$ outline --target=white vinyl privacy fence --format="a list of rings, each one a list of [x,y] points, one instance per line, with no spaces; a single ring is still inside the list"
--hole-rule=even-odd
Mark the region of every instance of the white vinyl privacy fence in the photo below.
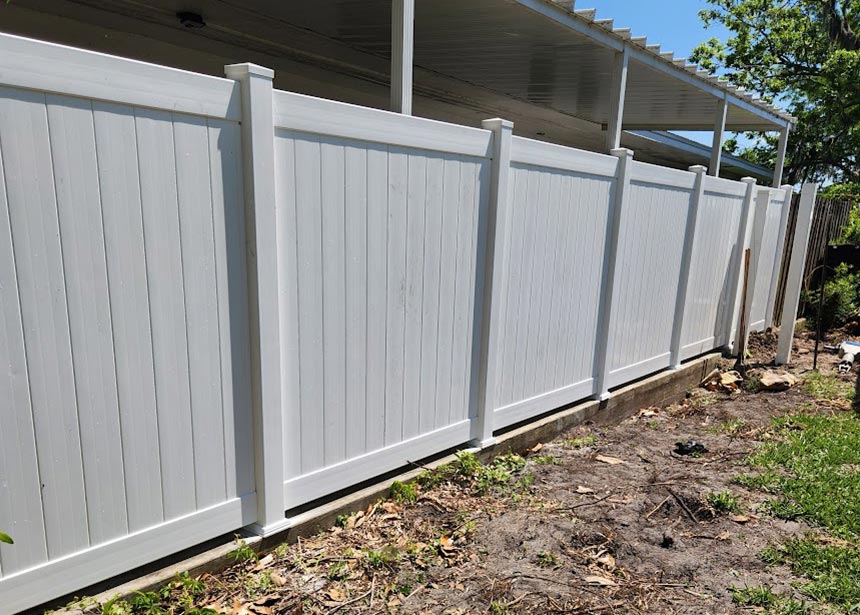
[[[266,535],[289,526],[290,511],[427,456],[470,443],[490,443],[495,431],[590,397],[606,398],[614,388],[708,351],[732,345],[740,314],[743,251],[752,248],[750,316],[753,329],[770,324],[790,192],[709,177],[702,166],[680,171],[637,162],[626,149],[607,156],[512,136],[511,123],[491,119],[479,130],[272,90],[272,72],[252,65],[230,66],[225,80],[4,35],[0,40],[0,528],[13,536],[15,545],[0,545],[0,615],[10,614],[247,525]]]

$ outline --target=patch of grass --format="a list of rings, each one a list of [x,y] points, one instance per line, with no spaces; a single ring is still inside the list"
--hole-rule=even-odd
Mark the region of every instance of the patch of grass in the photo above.
[[[736,588],[730,588],[733,602],[743,607],[753,607],[768,615],[806,615],[811,613],[810,607],[804,602],[798,601],[791,597],[786,597],[775,593],[768,587],[761,585],[752,587]]]
[[[802,518],[813,524],[827,529],[835,536],[851,540],[860,537],[860,472],[851,470],[860,464],[860,421],[846,413],[831,415],[795,415],[774,420],[776,440],[763,445],[749,460],[751,466],[762,470],[771,491],[778,493],[781,497],[769,504],[776,514],[790,518]]]
[[[547,454],[547,455],[536,456],[531,458],[534,462],[540,465],[553,465],[559,463],[559,460],[555,456]]]
[[[733,418],[725,421],[707,430],[711,433],[727,435],[731,437],[738,435],[746,425],[746,423],[743,419],[737,418]]]
[[[580,449],[592,446],[597,443],[597,437],[593,434],[587,434],[587,435],[570,439],[565,443],[569,446],[576,449]]]
[[[495,600],[490,603],[489,607],[489,611],[491,615],[503,615],[509,612],[509,607],[507,603],[497,600]]]
[[[228,554],[230,558],[237,562],[250,561],[258,561],[258,554],[242,539],[236,534],[234,538],[235,549]]]
[[[741,507],[740,500],[728,490],[721,490],[723,491],[714,492],[707,494],[706,499],[709,506],[717,513],[729,513],[736,514],[741,511]]]
[[[831,374],[823,374],[818,371],[813,371],[806,378],[804,382],[804,389],[806,393],[819,399],[823,399],[829,401],[850,401],[853,397],[853,388],[850,383],[843,381]]]
[[[559,568],[559,563],[557,557],[553,553],[549,551],[544,550],[537,553],[535,560],[538,566],[545,568]]]
[[[398,481],[394,481],[391,487],[391,498],[396,502],[400,504],[407,503],[414,503],[418,497],[418,486],[414,483],[403,483]]]
[[[848,612],[858,612],[860,607],[860,549],[851,544],[829,544],[811,536],[791,540],[777,547],[771,547],[762,553],[762,558],[770,564],[788,564],[794,573],[807,578],[799,587],[801,592],[813,599],[842,607]]]
[[[774,492],[775,487],[779,483],[780,475],[773,471],[765,471],[757,473],[745,473],[737,476],[731,482],[747,488],[767,492]]]
[[[401,558],[401,554],[397,547],[389,544],[377,551],[365,551],[365,557],[368,565],[373,568],[392,567],[398,563]]]
[[[773,440],[761,446],[748,462],[763,472],[747,479],[748,484],[760,486],[778,496],[766,503],[772,514],[787,519],[800,518],[819,527],[835,538],[817,538],[813,536],[792,539],[782,545],[769,547],[761,557],[770,564],[782,563],[790,566],[795,574],[806,579],[799,587],[800,591],[814,600],[844,608],[848,612],[860,612],[860,549],[857,544],[860,537],[860,422],[847,412],[828,415],[797,414],[774,419]],[[839,394],[832,379],[824,377],[813,377],[805,385],[825,399]]]

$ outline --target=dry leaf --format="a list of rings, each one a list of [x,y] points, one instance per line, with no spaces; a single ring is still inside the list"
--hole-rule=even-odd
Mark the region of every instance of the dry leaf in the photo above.
[[[383,509],[388,513],[397,513],[402,511],[402,507],[398,505],[391,501],[387,501],[382,504]]]
[[[285,577],[278,573],[271,573],[270,578],[275,585],[280,587],[286,585],[287,581],[286,577]]]
[[[597,562],[610,570],[616,568],[616,560],[612,555],[608,553],[598,558],[597,557]]]
[[[638,416],[645,418],[649,418],[657,415],[657,410],[653,408],[645,408],[639,411]]]
[[[233,609],[232,607],[231,615],[251,615],[251,611],[249,610],[248,606],[244,604],[236,598],[234,598]]]
[[[601,455],[596,455],[595,460],[611,465],[621,464],[625,463],[623,460],[613,457]]]
[[[581,486],[577,486],[576,492],[580,494],[588,494],[595,493],[595,490],[588,487],[583,486],[579,485]]]
[[[252,570],[258,571],[263,569],[267,567],[274,562],[275,559],[273,554],[270,553],[259,560]]]
[[[587,583],[592,585],[611,586],[617,586],[617,584],[614,580],[604,577],[596,575],[590,575],[583,578]]]
[[[538,442],[535,446],[528,450],[532,453],[536,453],[542,449],[543,448],[543,444]]]
[[[716,536],[716,540],[724,541],[729,539],[731,536],[731,532],[727,531],[723,531]]]
[[[326,593],[333,601],[338,602],[343,602],[346,597],[343,591],[342,591],[336,587],[331,587]]]
[[[731,515],[730,518],[733,521],[737,523],[742,524],[749,522],[751,519],[751,517],[744,515]]]
[[[439,540],[442,550],[451,550],[456,549],[453,540],[448,536],[442,536]]]

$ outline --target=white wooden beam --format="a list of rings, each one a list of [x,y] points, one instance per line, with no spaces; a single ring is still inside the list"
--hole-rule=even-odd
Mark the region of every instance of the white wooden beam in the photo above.
[[[728,97],[724,95],[719,102],[714,126],[712,147],[709,168],[709,175],[718,177],[720,169],[724,133],[728,108]]]
[[[615,55],[612,78],[609,114],[606,139],[606,149],[609,153],[620,147],[627,80],[630,53],[629,47],[625,45],[623,51]]]
[[[790,361],[798,307],[801,292],[809,235],[816,198],[818,185],[813,183],[806,183],[802,187],[792,248],[782,307],[782,316],[776,356],[776,365],[783,365]]]
[[[391,67],[391,111],[408,115],[412,114],[413,55],[415,6],[413,0],[392,0],[392,24]]]
[[[780,136],[778,145],[777,158],[773,176],[773,181],[772,186],[777,187],[781,186],[784,167],[789,131],[789,126],[785,126],[780,132]]]

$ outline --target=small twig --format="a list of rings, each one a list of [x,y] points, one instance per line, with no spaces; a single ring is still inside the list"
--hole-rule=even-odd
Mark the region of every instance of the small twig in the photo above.
[[[364,594],[360,596],[349,601],[343,603],[339,605],[328,611],[326,615],[332,615],[345,607],[360,601],[369,596],[373,592],[369,591]]]
[[[664,504],[668,502],[671,496],[668,496],[660,502],[655,508],[648,513],[645,517],[647,519],[649,518],[659,510]]]
[[[563,511],[561,510],[572,510],[596,504],[608,499],[614,494],[608,494],[608,495],[592,501],[580,503],[575,505],[560,508],[555,510]]]
[[[370,593],[370,601],[368,609],[372,611],[374,600],[375,589],[376,579],[376,575],[375,572],[372,578],[372,581]]]
[[[680,496],[679,496],[673,491],[669,488],[669,492],[681,506],[691,519],[694,523],[698,524],[698,520]]]

